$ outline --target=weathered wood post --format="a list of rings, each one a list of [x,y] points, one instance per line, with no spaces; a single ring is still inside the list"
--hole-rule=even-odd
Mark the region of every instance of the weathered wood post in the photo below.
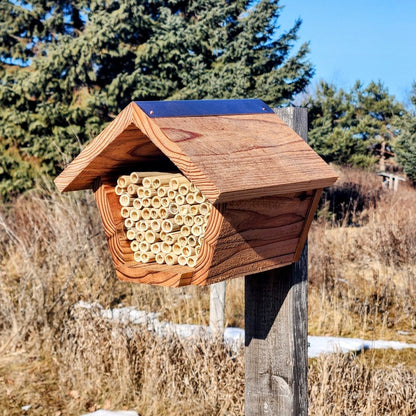
[[[286,416],[306,416],[308,412],[307,393],[307,243],[298,262],[285,267],[245,277],[245,416],[273,415]],[[307,140],[307,109],[290,107],[276,110],[277,115],[305,140]]]
[[[225,318],[225,303],[226,285],[226,281],[222,281],[214,284],[210,286],[210,316],[209,325],[211,330],[213,334],[217,336],[221,336],[224,332]]]

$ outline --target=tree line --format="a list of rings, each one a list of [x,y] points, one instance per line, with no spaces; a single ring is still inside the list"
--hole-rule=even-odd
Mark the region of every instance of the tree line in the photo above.
[[[295,48],[301,21],[297,21],[287,30],[279,29],[278,20],[282,9],[279,0],[261,0],[255,3],[247,0],[118,0],[59,0],[51,2],[44,0],[3,0],[0,7],[0,196],[8,198],[31,187],[39,174],[56,175],[69,160],[132,100],[208,99],[258,97],[271,106],[287,105],[310,84],[314,71],[307,42]],[[358,83],[349,93],[323,82],[306,104],[310,107],[310,143],[326,160],[371,168],[376,163],[381,147],[385,152],[393,146],[401,164],[410,178],[416,180],[411,171],[415,165],[414,155],[415,129],[414,116],[392,98],[381,84],[373,83],[365,87]]]

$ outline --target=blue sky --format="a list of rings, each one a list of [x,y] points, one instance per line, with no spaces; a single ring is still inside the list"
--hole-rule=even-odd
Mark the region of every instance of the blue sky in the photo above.
[[[284,7],[278,20],[281,30],[288,30],[299,16],[303,21],[299,34],[301,42],[310,41],[310,60],[314,64],[316,73],[312,83],[312,89],[320,78],[344,88],[350,88],[358,78],[366,84],[372,80],[381,81],[398,100],[409,103],[408,97],[411,90],[412,83],[416,81],[416,0],[337,0],[281,0],[280,4]]]

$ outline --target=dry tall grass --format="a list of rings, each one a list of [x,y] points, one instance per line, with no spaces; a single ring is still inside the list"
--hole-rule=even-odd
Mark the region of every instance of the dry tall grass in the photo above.
[[[314,223],[310,235],[310,277],[309,316],[311,333],[349,336],[376,337],[388,339],[398,339],[415,342],[416,336],[416,191],[403,185],[397,193],[380,191],[380,179],[373,174],[343,169],[338,184],[329,192],[329,197],[336,199],[337,190],[343,194],[353,187],[357,193],[356,200],[363,201],[357,210],[357,206],[335,222],[323,207],[319,221]]]
[[[388,367],[374,367],[371,355],[358,357],[353,354],[335,354],[327,356],[322,356],[312,362],[309,369],[309,415],[314,416],[331,416],[336,415],[355,416],[359,415],[374,416],[384,415],[409,416],[416,414],[416,396],[415,392],[416,376],[415,368],[409,369],[400,364]]]
[[[105,321],[92,311],[81,311],[73,307],[79,301],[98,302],[106,307],[129,305],[161,314],[158,318],[181,323],[208,324],[209,291],[205,288],[164,289],[118,282],[115,278],[95,203],[89,193],[59,194],[47,182],[0,210],[0,415],[22,415],[21,406],[32,405],[28,415],[76,415],[99,408],[131,408],[143,415],[235,415],[243,413],[243,354],[223,345],[202,340],[182,341],[174,337],[160,338],[146,331],[129,332],[123,325]],[[345,198],[341,216],[331,216],[329,202],[321,207],[319,221],[315,222],[310,237],[310,329],[312,333],[401,339],[415,342],[415,292],[416,226],[415,215],[416,191],[402,188],[395,198],[377,190],[378,178],[343,169],[339,192],[351,192],[358,202],[351,204]],[[349,357],[332,356],[313,361],[310,374],[311,414],[379,415],[388,414],[416,414],[411,398],[416,396],[415,369],[398,367],[397,360],[375,369],[372,361]],[[238,278],[228,284],[226,318],[228,325],[242,326],[244,311],[243,280]],[[378,397],[389,389],[387,398]],[[330,193],[327,197],[336,203],[334,195]]]

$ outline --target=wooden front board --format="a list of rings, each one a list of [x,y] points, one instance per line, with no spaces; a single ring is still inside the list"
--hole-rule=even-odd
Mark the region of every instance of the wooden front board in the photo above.
[[[260,272],[283,266],[296,261],[301,251],[322,190],[308,191],[219,204],[214,205],[207,228],[202,248],[195,268],[177,265],[170,266],[153,263],[143,264],[135,262],[123,226],[118,199],[114,192],[115,182],[109,179],[103,180],[99,179],[94,182],[95,197],[102,219],[106,235],[118,278],[126,281],[166,286],[205,285],[231,278]]]

